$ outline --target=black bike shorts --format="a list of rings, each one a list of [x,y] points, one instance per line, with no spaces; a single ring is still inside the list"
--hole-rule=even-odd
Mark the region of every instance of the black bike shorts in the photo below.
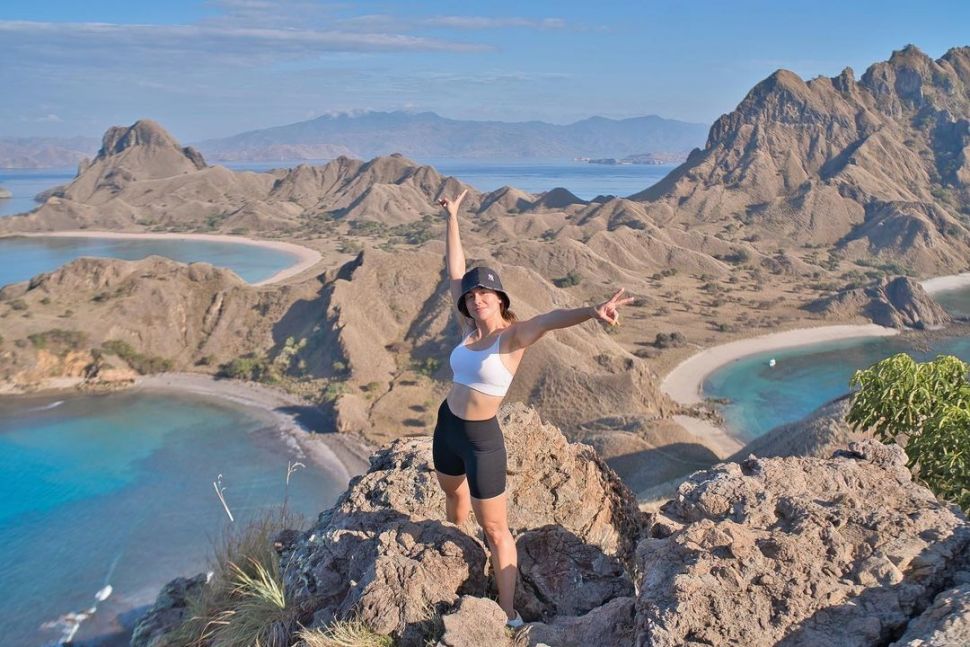
[[[444,474],[454,476],[467,475],[471,496],[477,499],[489,499],[505,492],[507,458],[504,438],[496,417],[479,421],[468,421],[454,415],[445,399],[439,408],[437,421],[433,437],[433,461],[435,469]]]

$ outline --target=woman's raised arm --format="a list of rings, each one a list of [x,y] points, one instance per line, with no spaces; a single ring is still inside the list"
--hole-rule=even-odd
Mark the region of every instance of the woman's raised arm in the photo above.
[[[453,200],[442,198],[438,203],[448,211],[446,231],[446,264],[449,276],[449,284],[453,307],[457,308],[456,304],[461,295],[461,280],[466,270],[464,253],[461,245],[457,215],[461,204],[467,193],[467,188]]]

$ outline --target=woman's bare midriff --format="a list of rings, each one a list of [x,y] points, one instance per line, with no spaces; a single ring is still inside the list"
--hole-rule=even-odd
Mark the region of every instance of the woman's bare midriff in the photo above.
[[[488,420],[496,415],[504,397],[488,395],[461,384],[453,383],[447,398],[448,405],[454,415],[465,420]]]

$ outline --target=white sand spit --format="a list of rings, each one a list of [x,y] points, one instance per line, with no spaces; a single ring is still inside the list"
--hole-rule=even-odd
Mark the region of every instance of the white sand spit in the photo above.
[[[921,285],[926,292],[930,294],[963,288],[970,286],[970,272],[959,274],[936,277],[921,281]]]
[[[270,414],[276,421],[284,441],[317,465],[331,473],[343,483],[348,483],[351,477],[365,472],[369,465],[370,448],[364,447],[362,443],[337,433],[311,433],[297,422],[296,415],[283,410],[288,408],[313,406],[298,397],[265,385],[228,379],[216,379],[207,375],[190,373],[164,373],[138,378],[133,388],[155,391],[166,391],[220,398]]]
[[[898,334],[898,330],[873,324],[861,325],[839,325],[797,329],[740,340],[706,349],[690,357],[675,367],[663,380],[660,390],[682,405],[702,402],[701,388],[706,377],[722,366],[743,357],[765,351],[784,349],[829,341],[865,337],[888,336]]]

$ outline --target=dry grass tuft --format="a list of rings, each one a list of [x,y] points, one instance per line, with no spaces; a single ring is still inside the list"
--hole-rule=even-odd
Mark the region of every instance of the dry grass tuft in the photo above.
[[[230,530],[216,548],[212,577],[199,596],[189,601],[189,618],[169,638],[170,644],[197,647],[216,645],[223,647],[287,647],[293,642],[292,637],[298,628],[299,612],[286,599],[278,557],[273,548],[273,539],[282,529],[300,526],[300,519],[273,511],[241,528]]]
[[[305,629],[299,633],[299,637],[305,647],[393,647],[393,641],[390,636],[382,635],[375,632],[362,621],[358,619],[343,621],[336,621],[324,629]]]

